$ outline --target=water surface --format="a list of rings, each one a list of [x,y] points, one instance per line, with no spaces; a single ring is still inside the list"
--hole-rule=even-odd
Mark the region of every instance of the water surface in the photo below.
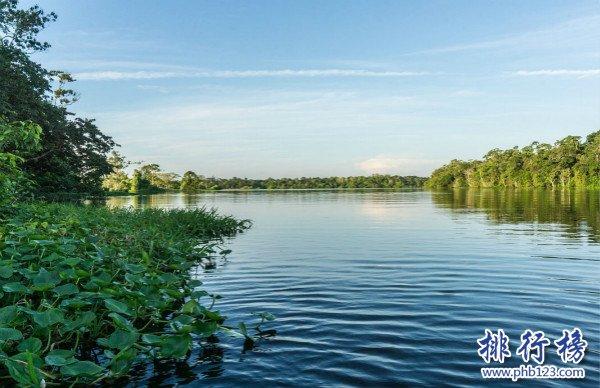
[[[226,242],[233,254],[215,269],[198,272],[207,289],[223,296],[217,306],[232,325],[251,318],[251,312],[267,310],[278,318],[266,328],[276,328],[277,336],[259,342],[255,350],[243,351],[241,341],[223,336],[216,341],[197,348],[186,363],[166,363],[140,371],[138,383],[196,385],[201,380],[213,386],[253,385],[257,384],[327,386],[441,385],[470,386],[483,384],[479,370],[484,364],[477,354],[476,338],[482,337],[485,329],[503,328],[510,338],[513,357],[503,365],[516,366],[522,362],[514,353],[524,329],[542,330],[554,341],[564,329],[581,328],[589,345],[585,359],[579,365],[586,369],[587,379],[569,384],[594,387],[599,386],[600,318],[600,197],[599,192],[491,191],[411,192],[266,192],[182,194],[111,198],[111,205],[146,207],[217,207],[221,212],[253,220],[254,228]],[[546,363],[561,366],[577,366],[562,364],[553,345],[547,348]],[[562,386],[565,381],[546,381],[545,386]]]

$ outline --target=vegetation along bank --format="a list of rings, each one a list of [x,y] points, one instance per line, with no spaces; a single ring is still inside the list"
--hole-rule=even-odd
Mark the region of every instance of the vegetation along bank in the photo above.
[[[106,156],[115,145],[111,138],[101,133],[91,119],[76,117],[67,108],[79,96],[66,86],[73,80],[67,73],[46,70],[30,58],[30,53],[44,51],[50,46],[36,36],[56,15],[46,13],[37,6],[20,10],[17,0],[0,0],[0,385],[31,387],[111,381],[128,374],[134,363],[160,359],[185,359],[193,345],[220,332],[241,336],[247,345],[253,341],[249,330],[243,322],[234,330],[214,306],[218,296],[203,292],[193,270],[209,265],[228,252],[217,248],[221,238],[244,231],[250,223],[205,210],[133,210],[64,204],[47,204],[38,199],[50,193],[101,193],[102,178],[113,170]],[[272,320],[270,314],[258,313],[258,321]]]
[[[528,146],[520,148],[516,147],[506,150],[494,149],[488,152],[482,160],[473,160],[467,161],[453,160],[448,164],[434,171],[427,183],[428,187],[436,188],[443,187],[474,187],[483,188],[487,187],[540,188],[600,188],[600,130],[589,134],[584,140],[577,136],[569,136],[557,141],[553,145],[535,142]]]

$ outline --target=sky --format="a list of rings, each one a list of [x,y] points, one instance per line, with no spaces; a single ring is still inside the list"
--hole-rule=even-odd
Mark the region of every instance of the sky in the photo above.
[[[60,17],[41,34],[53,47],[33,57],[46,67],[71,72],[77,80],[74,86],[82,96],[70,109],[79,115],[95,118],[99,127],[121,145],[119,151],[132,160],[157,163],[165,170],[182,173],[190,169],[207,176],[251,178],[382,174],[425,175],[453,158],[468,159],[481,158],[489,149],[528,145],[533,141],[551,142],[568,135],[584,136],[600,128],[600,3],[596,1],[332,1],[182,1],[46,0],[39,2],[23,1],[23,5],[37,3]]]

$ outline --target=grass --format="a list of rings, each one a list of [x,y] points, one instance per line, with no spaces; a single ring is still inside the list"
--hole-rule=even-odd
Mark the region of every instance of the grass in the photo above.
[[[12,380],[20,386],[40,386],[56,383],[91,383],[126,375],[137,360],[163,358],[178,359],[187,356],[195,339],[208,337],[220,331],[233,332],[231,328],[224,325],[225,319],[213,306],[218,296],[209,294],[200,288],[201,282],[192,278],[190,271],[200,263],[208,263],[229,251],[219,251],[217,243],[220,238],[242,232],[250,223],[219,215],[211,210],[131,210],[61,204],[22,204],[0,211],[0,378]],[[246,327],[243,323],[238,333],[250,340]],[[262,321],[273,317],[259,314]]]

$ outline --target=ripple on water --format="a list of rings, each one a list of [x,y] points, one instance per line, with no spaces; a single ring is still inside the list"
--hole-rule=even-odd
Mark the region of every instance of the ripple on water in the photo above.
[[[196,385],[199,378],[213,386],[265,385],[326,386],[338,385],[383,386],[393,385],[464,386],[482,385],[479,369],[484,365],[476,353],[475,341],[487,329],[503,328],[510,337],[514,352],[520,333],[527,328],[542,330],[553,340],[565,329],[580,326],[590,345],[582,365],[588,377],[578,385],[596,387],[600,384],[600,234],[598,222],[599,192],[574,193],[562,203],[560,197],[548,192],[501,194],[487,191],[434,193],[415,191],[411,192],[327,193],[222,193],[186,197],[172,196],[155,201],[163,206],[217,206],[222,212],[254,220],[253,229],[228,241],[232,257],[215,270],[198,273],[208,290],[223,295],[217,306],[233,324],[248,319],[253,311],[271,311],[278,319],[268,327],[277,328],[277,336],[259,342],[255,350],[242,352],[240,341],[223,336],[216,342],[197,349],[192,358],[196,362],[147,372],[140,378],[147,383]],[[553,348],[547,348],[547,362],[561,365]],[[546,386],[560,386],[561,380],[544,382]],[[514,366],[520,364],[513,356],[505,365]]]

